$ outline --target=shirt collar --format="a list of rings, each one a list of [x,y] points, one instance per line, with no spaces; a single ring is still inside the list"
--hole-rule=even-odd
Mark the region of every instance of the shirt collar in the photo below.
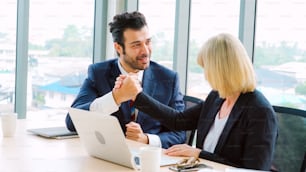
[[[121,74],[128,75],[128,72],[124,70],[124,69],[120,63],[119,59],[117,62],[119,70],[120,70]],[[141,71],[137,72],[138,78],[138,80],[142,82],[143,76],[143,74],[144,70],[139,70]]]

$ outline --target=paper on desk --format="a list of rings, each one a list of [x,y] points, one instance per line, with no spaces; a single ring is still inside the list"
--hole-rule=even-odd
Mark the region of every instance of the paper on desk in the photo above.
[[[197,172],[223,172],[218,170],[206,168],[204,169],[202,169]]]
[[[225,172],[268,172],[268,171],[254,170],[250,169],[238,168],[227,168],[226,167]]]

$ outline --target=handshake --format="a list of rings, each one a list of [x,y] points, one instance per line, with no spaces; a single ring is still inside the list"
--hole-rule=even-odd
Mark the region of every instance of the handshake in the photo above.
[[[137,74],[133,73],[129,73],[128,75],[121,75],[116,78],[115,86],[114,87],[112,92],[116,103],[117,103],[117,105],[121,104],[123,102],[130,100],[135,100],[137,95],[141,92],[142,92],[141,82],[138,79],[138,78]]]

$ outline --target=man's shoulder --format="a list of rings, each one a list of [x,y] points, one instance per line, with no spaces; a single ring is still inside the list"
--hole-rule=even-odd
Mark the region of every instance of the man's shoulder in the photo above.
[[[110,68],[114,66],[115,66],[117,59],[115,58],[113,59],[111,59],[101,62],[94,63],[89,66],[89,68],[91,68],[97,70],[105,70]]]
[[[159,64],[157,62],[151,61],[150,63],[150,67],[153,72],[156,72],[160,74],[175,75],[176,73],[176,72],[168,68],[166,68],[166,67]]]

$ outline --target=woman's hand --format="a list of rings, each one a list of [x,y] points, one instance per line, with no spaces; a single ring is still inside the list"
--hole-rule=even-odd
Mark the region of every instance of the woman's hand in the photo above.
[[[138,79],[137,75],[130,73],[132,74],[126,75],[121,75],[118,77],[117,77],[113,90],[113,95],[115,100],[118,105],[121,104],[121,103],[131,99],[134,100],[138,94],[139,93],[142,91],[142,88],[139,80]]]
[[[166,154],[170,156],[182,156],[193,157],[198,158],[201,151],[201,149],[195,148],[192,147],[186,144],[177,144],[179,145],[175,145],[169,148],[165,151],[165,155]]]

